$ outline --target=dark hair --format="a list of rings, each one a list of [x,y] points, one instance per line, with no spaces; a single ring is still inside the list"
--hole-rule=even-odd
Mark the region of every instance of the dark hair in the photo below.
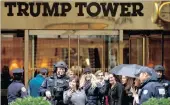
[[[116,81],[117,82],[121,83],[121,81],[118,75],[112,74]]]
[[[125,85],[125,91],[128,92],[132,86],[133,88],[134,86],[134,80],[136,79],[129,77],[127,77],[127,83]]]
[[[8,66],[4,66],[2,69],[2,77],[1,78],[5,79],[9,79],[11,77],[9,71],[9,67]]]
[[[73,76],[73,77],[69,79],[69,83],[70,82],[74,80],[76,81],[76,88],[79,89],[79,80],[78,76]]]
[[[22,80],[23,78],[23,74],[21,73],[14,74],[16,73],[13,74],[14,80]]]

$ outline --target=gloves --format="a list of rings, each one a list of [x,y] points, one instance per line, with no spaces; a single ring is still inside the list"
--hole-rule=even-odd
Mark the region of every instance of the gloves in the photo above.
[[[45,94],[47,98],[51,98],[51,92],[50,91],[46,91]]]

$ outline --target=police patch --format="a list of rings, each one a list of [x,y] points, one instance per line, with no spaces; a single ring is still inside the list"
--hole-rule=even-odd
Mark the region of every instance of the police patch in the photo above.
[[[26,92],[26,88],[24,87],[22,87],[21,90],[22,92]]]
[[[165,95],[165,89],[158,89],[159,93],[159,94],[164,95]]]
[[[168,85],[168,83],[163,83],[163,85],[167,87]]]
[[[144,90],[143,93],[145,96],[148,92],[148,90]]]

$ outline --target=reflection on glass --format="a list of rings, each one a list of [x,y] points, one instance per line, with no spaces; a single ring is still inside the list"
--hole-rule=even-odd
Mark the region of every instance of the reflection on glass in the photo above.
[[[130,41],[130,64],[136,64],[143,65],[143,38],[140,36],[133,36],[135,37],[131,36]]]
[[[76,70],[76,74],[80,75],[82,69],[80,68],[91,67],[95,71],[100,69],[101,70],[107,71],[107,70],[116,66],[118,61],[119,41],[119,36],[117,35],[69,35],[71,36],[66,35],[62,35],[62,36],[58,35],[51,37],[48,38],[48,36],[45,37],[41,35],[34,35],[34,37],[30,36],[30,50],[29,55],[31,59],[29,60],[31,68],[40,68],[44,67],[53,69],[53,64],[61,60],[65,61],[69,66],[69,68]]]
[[[168,77],[166,78],[170,80],[170,55],[169,57],[170,51],[170,45],[169,47],[170,39],[170,33],[169,35],[165,35],[164,38],[164,66],[166,70],[165,72],[165,76]]]
[[[70,38],[70,66],[71,68],[74,67],[78,66],[78,36],[76,35],[71,35]]]
[[[12,70],[16,68],[23,68],[24,62],[24,50],[23,52],[24,47],[23,38],[25,36],[19,37],[18,37],[14,34],[6,34],[4,35],[0,34],[2,35],[1,38],[1,64],[2,68],[4,66],[8,66],[10,71],[11,70]]]
[[[43,67],[49,68],[53,68],[53,64],[57,62],[57,61],[61,61],[61,60],[66,62],[68,64],[68,36],[62,37],[60,35],[56,35],[56,38],[42,38],[41,35],[39,36],[37,36],[37,40],[35,40],[35,46],[36,48],[34,54],[35,54],[34,59],[36,59],[35,66],[35,67],[40,68],[45,68]]]
[[[103,56],[103,40],[104,42],[103,36],[98,35],[94,36],[89,35],[87,36],[80,36],[80,62],[81,62],[80,64],[83,68],[89,66],[92,68],[102,68]]]
[[[105,61],[105,67],[110,69],[115,67],[117,64],[118,48],[119,36],[117,35],[111,35],[113,36],[109,35],[105,35],[104,38],[105,36],[105,57],[106,61],[105,59],[106,63]]]
[[[162,53],[162,49],[161,40],[161,35],[153,35],[149,36],[149,62],[147,63],[155,65],[158,64],[162,64],[162,55],[161,57]],[[160,56],[155,56],[155,55],[159,55]]]

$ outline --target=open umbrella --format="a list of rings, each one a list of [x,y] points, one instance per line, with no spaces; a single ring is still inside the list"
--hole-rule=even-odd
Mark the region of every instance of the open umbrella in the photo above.
[[[158,78],[158,76],[155,71],[151,68],[145,66],[141,66],[136,64],[121,64],[121,65],[114,67],[116,68],[111,69],[111,71],[110,72],[116,75],[121,75],[135,78],[139,76],[139,75],[136,74],[140,74],[140,72],[145,71],[149,72],[152,76],[154,78]]]
[[[121,75],[135,78],[136,77],[136,73],[138,73],[143,66],[142,66],[135,64],[122,64],[118,66],[117,66],[112,69],[111,69],[110,73],[112,73],[116,75]]]

